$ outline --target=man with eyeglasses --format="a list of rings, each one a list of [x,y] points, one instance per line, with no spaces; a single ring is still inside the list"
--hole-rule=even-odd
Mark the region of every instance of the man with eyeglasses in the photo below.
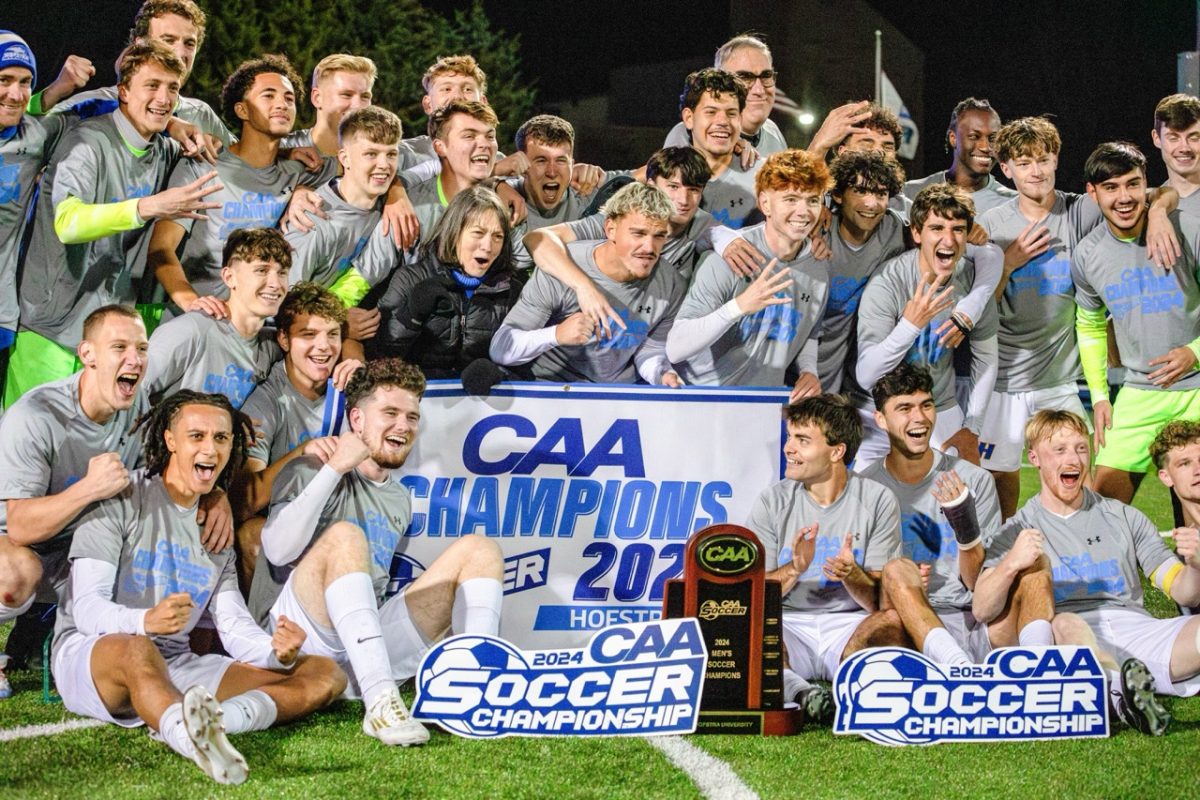
[[[788,145],[778,127],[769,117],[775,101],[777,73],[773,68],[772,54],[766,44],[756,37],[744,35],[729,40],[716,51],[714,66],[718,69],[730,72],[747,88],[747,99],[741,113],[741,138],[749,143],[763,157],[787,149]],[[664,147],[692,145],[690,133],[681,121],[667,135]]]

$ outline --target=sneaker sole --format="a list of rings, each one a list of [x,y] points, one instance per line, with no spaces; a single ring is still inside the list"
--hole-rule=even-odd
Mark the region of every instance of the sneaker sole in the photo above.
[[[1121,667],[1122,694],[1126,707],[1130,710],[1134,727],[1142,733],[1153,736],[1160,736],[1164,735],[1172,719],[1170,712],[1163,705],[1156,695],[1154,678],[1144,663],[1137,659],[1127,659]]]
[[[226,736],[222,718],[223,714],[217,701],[201,686],[192,686],[184,695],[183,706],[185,727],[195,749],[197,765],[217,783],[235,785],[243,783],[248,778],[248,765],[244,758],[230,743]]]

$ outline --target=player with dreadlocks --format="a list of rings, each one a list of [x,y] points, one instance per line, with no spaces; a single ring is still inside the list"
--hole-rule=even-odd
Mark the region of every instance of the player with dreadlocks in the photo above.
[[[249,772],[245,761],[225,735],[261,729],[304,716],[332,701],[346,688],[345,674],[330,659],[298,655],[306,635],[295,623],[280,617],[271,636],[255,625],[238,590],[233,549],[211,554],[202,547],[194,509],[200,497],[227,483],[233,467],[244,458],[252,423],[224,395],[182,391],[161,401],[141,424],[146,470],[134,473],[126,490],[98,505],[78,527],[72,543],[70,588],[58,616],[51,667],[65,706],[73,712],[126,727],[148,724],[173,750],[194,761],[218,783],[242,783]],[[211,615],[228,655],[196,655],[189,649],[189,634],[205,610]]]

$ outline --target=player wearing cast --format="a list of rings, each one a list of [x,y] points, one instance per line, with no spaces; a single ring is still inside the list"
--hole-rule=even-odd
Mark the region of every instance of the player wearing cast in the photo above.
[[[30,205],[33,201],[38,176],[49,161],[69,122],[69,117],[38,118],[25,113],[37,75],[37,66],[33,52],[22,38],[11,32],[0,30],[0,163],[3,167],[0,171],[0,371],[7,366],[7,352],[16,337],[19,309],[17,291],[17,269],[20,246]],[[73,81],[68,62],[56,83]]]
[[[1136,509],[1083,487],[1090,464],[1089,433],[1083,419],[1067,411],[1041,410],[1027,424],[1028,459],[1039,472],[1040,489],[988,545],[984,569],[975,588],[974,611],[981,620],[991,620],[1015,570],[1044,556],[1050,562],[1057,615],[1053,623],[1057,642],[1092,645],[1110,669],[1110,687],[1120,716],[1143,732],[1162,735],[1171,717],[1153,696],[1154,691],[1186,697],[1200,691],[1200,651],[1196,640],[1200,619],[1185,617],[1154,619],[1144,609],[1141,573],[1175,602],[1189,606],[1200,601],[1200,567],[1182,563],[1166,546],[1152,522]],[[1112,673],[1116,666],[1108,652],[1123,660],[1119,676]],[[1156,451],[1163,456],[1166,438]]]
[[[1000,117],[987,100],[970,97],[959,102],[952,112],[946,136],[946,150],[952,153],[953,162],[947,170],[909,181],[904,185],[903,194],[914,201],[919,193],[928,186],[945,183],[956,186],[969,193],[978,215],[1015,197],[1017,193],[999,182],[991,173],[996,164],[995,149],[995,137],[1001,125]]]
[[[244,586],[249,587],[258,553],[260,532],[265,519],[256,515],[267,507],[275,479],[287,463],[301,455],[313,455],[325,461],[333,450],[344,423],[344,390],[351,375],[363,364],[355,360],[340,361],[346,310],[338,298],[316,284],[303,282],[293,286],[276,312],[277,340],[285,359],[272,367],[267,379],[253,390],[242,409],[255,422],[255,439],[248,447],[244,468],[235,478],[233,494],[240,524],[237,532],[239,576]]]
[[[603,340],[597,335],[601,329],[581,308],[572,289],[539,269],[526,284],[519,299],[491,340],[490,356],[498,365],[515,366],[532,363],[528,370],[536,379],[569,382],[634,383],[639,375],[646,383],[679,386],[679,379],[667,357],[665,342],[685,291],[680,278],[672,268],[658,268],[659,256],[668,236],[669,219],[676,213],[674,205],[661,190],[638,181],[624,186],[604,205],[606,241],[576,241],[567,247],[572,260],[594,282],[621,320],[624,329]]]
[[[183,82],[191,72],[205,35],[206,15],[192,0],[145,0],[136,14],[129,35],[130,44],[144,44],[151,41],[159,42],[169,48],[184,66]],[[50,87],[32,98],[31,109],[34,114],[44,109],[51,115],[67,112],[84,116],[110,113],[118,104],[119,86],[108,87],[76,94],[61,103],[76,87],[61,84]],[[178,119],[193,126],[204,135],[218,141],[227,147],[236,140],[210,106],[202,100],[179,96],[174,103],[172,113]],[[203,149],[210,155],[216,151],[213,142],[191,135],[197,151]]]
[[[1097,443],[1095,489],[1101,495],[1129,503],[1151,463],[1148,448],[1159,426],[1172,419],[1200,420],[1200,372],[1197,367],[1200,344],[1200,285],[1196,282],[1200,263],[1200,218],[1176,212],[1169,217],[1184,254],[1171,270],[1156,265],[1148,255],[1144,234],[1147,228],[1145,158],[1135,146],[1123,143],[1105,143],[1095,149],[1084,166],[1088,192],[1106,219],[1074,248],[1071,265],[1077,305],[1076,328],[1083,371],[1093,401],[1095,438]],[[1108,401],[1106,309],[1110,315],[1126,376],[1115,406]]]
[[[1084,415],[1076,384],[1080,371],[1075,335],[1075,289],[1069,266],[1074,247],[1104,219],[1090,197],[1056,190],[1055,177],[1061,143],[1057,128],[1044,118],[1030,117],[1008,123],[998,131],[995,144],[1002,171],[1017,186],[1018,197],[988,211],[979,218],[994,243],[1005,250],[1003,275],[995,290],[999,316],[997,380],[980,434],[981,464],[994,474],[1005,520],[1016,512],[1019,493],[1019,473],[1026,420],[1040,408],[1060,408]]]
[[[155,224],[149,248],[148,263],[176,308],[184,312],[200,310],[219,318],[227,314],[228,288],[222,280],[222,251],[231,232],[242,228],[274,228],[283,214],[293,189],[299,185],[317,186],[337,175],[337,160],[326,159],[320,172],[307,172],[300,162],[279,158],[280,142],[292,129],[296,114],[296,93],[302,90],[299,76],[284,56],[271,55],[244,61],[227,79],[222,90],[222,112],[238,126],[239,140],[217,156],[215,168],[218,178],[218,191],[207,198],[216,205],[196,220],[161,221]],[[209,167],[181,161],[170,176],[170,186],[183,186],[192,182]]]
[[[256,385],[266,379],[271,366],[282,357],[273,330],[263,325],[277,313],[285,295],[291,260],[290,249],[279,230],[250,228],[233,231],[225,242],[222,257],[222,280],[229,289],[228,318],[217,319],[202,311],[189,312],[160,326],[150,339],[150,364],[146,372],[146,389],[153,401],[184,388],[225,394],[236,408],[240,408]]]
[[[323,157],[337,157],[341,148],[340,126],[346,115],[372,105],[374,83],[377,76],[377,67],[371,59],[356,55],[337,53],[322,58],[313,69],[310,101],[317,114],[314,127],[292,132],[282,141],[283,148],[315,147]]]
[[[233,550],[210,553],[203,549],[195,516],[199,499],[224,483],[243,455],[246,439],[253,434],[249,420],[234,410],[224,396],[182,391],[157,406],[143,425],[146,471],[134,474],[120,493],[101,503],[78,526],[70,549],[71,575],[68,597],[60,606],[53,650],[53,673],[65,707],[75,713],[126,727],[148,724],[168,746],[195,763],[218,783],[243,783],[247,774],[246,762],[229,743],[224,734],[259,730],[306,715],[336,699],[346,685],[345,674],[329,659],[298,656],[305,634],[295,623],[283,619],[270,636],[253,621],[237,588]],[[189,634],[205,611],[212,616],[228,655],[194,655],[189,646]]]
[[[823,199],[831,181],[824,163],[804,151],[788,150],[769,156],[755,178],[758,206],[767,220],[743,232],[747,241],[774,259],[752,280],[738,277],[724,259],[712,252],[702,258],[668,341],[668,358],[679,366],[685,381],[706,385],[782,386],[789,366],[800,374],[793,388],[792,400],[818,393],[817,338],[828,292],[828,277],[824,265],[813,257],[808,240],[823,207]]]
[[[474,369],[492,373],[492,383],[500,379],[500,371],[488,361],[491,339],[519,298],[523,282],[513,270],[508,212],[494,192],[479,185],[459,193],[450,203],[444,216],[435,225],[421,261],[393,272],[378,305],[382,316],[379,334],[366,342],[369,357],[397,356],[417,365],[428,378],[457,378],[473,363],[479,362]]]
[[[414,675],[425,651],[446,631],[495,635],[498,630],[502,592],[503,561],[497,544],[483,536],[461,536],[397,595],[384,599],[392,557],[400,548],[411,516],[409,492],[392,478],[392,471],[403,465],[415,442],[425,379],[416,368],[396,359],[373,361],[355,374],[346,390],[350,430],[342,434],[325,464],[310,455],[290,461],[274,483],[270,516],[262,534],[262,556],[257,563],[250,603],[257,617],[276,626],[284,616],[293,618],[308,634],[303,651],[327,655],[346,666],[365,703],[364,732],[390,745],[423,744],[429,731],[409,716],[395,684]]]
[[[293,249],[290,282],[313,281],[331,289],[347,306],[354,307],[374,285],[385,278],[398,263],[396,247],[380,228],[385,199],[394,183],[398,165],[401,122],[395,115],[381,108],[370,106],[347,113],[339,127],[341,147],[337,154],[344,173],[316,189],[324,216],[309,215],[313,226],[310,230],[294,229],[285,236]],[[364,338],[378,328],[378,312],[352,308],[350,313],[351,335]]]
[[[779,127],[769,118],[775,102],[777,73],[773,68],[772,55],[767,45],[755,36],[743,35],[734,37],[717,49],[714,61],[715,69],[732,73],[746,88],[746,101],[740,115],[740,137],[764,157],[788,148]],[[688,146],[692,144],[690,129],[681,121],[668,134],[663,147]]]
[[[863,388],[870,390],[878,379],[904,361],[929,366],[934,378],[934,398],[939,417],[931,439],[934,447],[947,451],[955,447],[959,456],[974,463],[978,460],[978,432],[996,377],[996,311],[991,296],[994,284],[983,291],[974,282],[988,260],[998,273],[1004,254],[992,244],[977,248],[977,263],[964,256],[967,238],[973,224],[974,210],[970,197],[958,187],[938,183],[922,191],[912,206],[911,232],[917,247],[886,263],[864,290],[858,316],[859,358],[855,375]],[[965,416],[955,401],[953,357],[949,336],[961,332],[971,344],[971,392]],[[974,327],[964,324],[958,313],[950,313],[954,301],[973,292],[981,293],[978,315],[967,312],[970,320],[980,320]]]
[[[1165,185],[1175,189],[1179,196],[1179,210],[1200,217],[1200,156],[1200,99],[1191,94],[1173,94],[1164,98],[1157,104],[1154,114],[1154,127],[1151,134],[1154,145],[1160,150],[1168,177]]]
[[[929,443],[936,419],[932,378],[926,368],[904,363],[878,381],[873,390],[878,425],[887,432],[892,448],[886,457],[861,472],[862,477],[874,480],[892,491],[900,502],[902,556],[884,566],[882,590],[901,618],[916,648],[938,664],[961,664],[981,661],[992,647],[1053,645],[1054,639],[1050,623],[1054,609],[1049,573],[1044,564],[1031,567],[1014,579],[1002,612],[985,625],[971,614],[972,592],[984,560],[984,543],[999,531],[1001,520],[993,479],[986,471],[962,459],[934,450]]]
[[[735,229],[757,220],[755,176],[764,161],[760,158],[745,168],[733,151],[741,133],[741,113],[746,105],[747,87],[731,73],[716,69],[704,69],[687,76],[680,100],[680,111],[683,123],[690,133],[692,146],[704,156],[712,173],[702,195],[702,206],[721,224]]]
[[[804,691],[803,703],[812,709],[820,695],[811,698],[808,680],[832,680],[842,659],[861,647],[894,644],[891,633],[899,624],[893,613],[879,615],[880,630],[859,626],[879,607],[878,586],[879,570],[900,552],[900,518],[895,496],[878,484],[847,471],[861,437],[861,426],[855,409],[842,397],[819,394],[784,408],[787,435],[784,446],[785,479],[765,490],[756,501],[746,524],[762,542],[768,579],[780,580],[783,597],[783,634],[790,669],[785,674],[785,694],[790,701]]]
[[[214,205],[205,198],[217,189],[209,183],[216,173],[210,173],[183,187],[166,188],[166,179],[179,157],[179,146],[162,135],[186,68],[166,46],[153,41],[128,48],[120,64],[120,107],[113,113],[81,122],[64,137],[42,181],[20,288],[21,322],[5,388],[5,406],[32,387],[71,374],[79,365],[74,353],[84,318],[93,310],[113,302],[129,302],[149,296],[153,290],[143,278],[150,220],[192,217]],[[155,317],[154,308],[146,308],[146,316]]]

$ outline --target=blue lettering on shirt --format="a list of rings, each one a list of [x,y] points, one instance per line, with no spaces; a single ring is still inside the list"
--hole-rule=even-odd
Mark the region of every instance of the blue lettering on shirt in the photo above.
[[[364,517],[346,520],[362,529],[370,546],[372,560],[382,571],[387,572],[389,568],[400,537],[394,520],[374,510],[368,510]]]
[[[768,306],[749,316],[743,317],[739,325],[740,335],[743,341],[751,341],[762,331],[767,340],[791,342],[797,337],[804,315],[789,304]],[[786,297],[785,293],[777,293],[775,297]]]
[[[285,210],[287,203],[285,197],[259,192],[245,192],[240,200],[229,201],[224,204],[222,210],[224,222],[219,232],[220,239],[225,240],[233,231],[246,228],[273,227]]]
[[[242,368],[235,364],[227,364],[223,374],[216,374],[210,373],[205,376],[203,386],[203,392],[224,394],[236,408],[240,409],[256,385],[255,377],[253,369]]]
[[[197,607],[202,608],[208,603],[215,578],[213,566],[209,562],[197,563],[192,560],[192,549],[186,545],[160,540],[153,550],[139,548],[132,553],[132,564],[123,581],[121,591],[135,595],[144,595],[154,589],[159,597],[181,592],[188,593]]]
[[[929,563],[943,559],[950,560],[958,558],[958,544],[952,528],[947,521],[935,519],[921,512],[903,513],[901,519],[903,552],[906,557],[917,563]]]
[[[616,309],[617,314],[625,324],[625,330],[621,331],[618,325],[610,324],[611,335],[608,339],[592,340],[598,347],[605,350],[630,350],[638,348],[649,334],[650,326],[648,322],[639,318],[635,318],[628,308]]]
[[[1114,319],[1121,319],[1137,308],[1142,315],[1154,315],[1184,308],[1184,296],[1174,275],[1160,275],[1150,266],[1126,269],[1121,272],[1119,282],[1107,284],[1102,288],[1101,295]]]
[[[1040,296],[1057,295],[1073,296],[1073,283],[1070,272],[1070,261],[1065,252],[1056,254],[1050,251],[1033,259],[1013,272],[1005,294],[1018,295],[1029,293],[1035,293]]]
[[[833,276],[831,280],[825,315],[826,319],[842,316],[851,316],[857,312],[862,293],[867,283],[867,278],[859,278],[844,276]]]
[[[1100,596],[1121,596],[1127,593],[1126,581],[1116,558],[1095,562],[1087,552],[1077,556],[1061,556],[1059,565],[1055,566],[1052,573],[1053,577],[1055,601],[1060,602],[1072,598]]]
[[[0,204],[14,203],[19,199],[21,186],[19,182],[20,164],[5,164],[4,156],[0,154]]]

